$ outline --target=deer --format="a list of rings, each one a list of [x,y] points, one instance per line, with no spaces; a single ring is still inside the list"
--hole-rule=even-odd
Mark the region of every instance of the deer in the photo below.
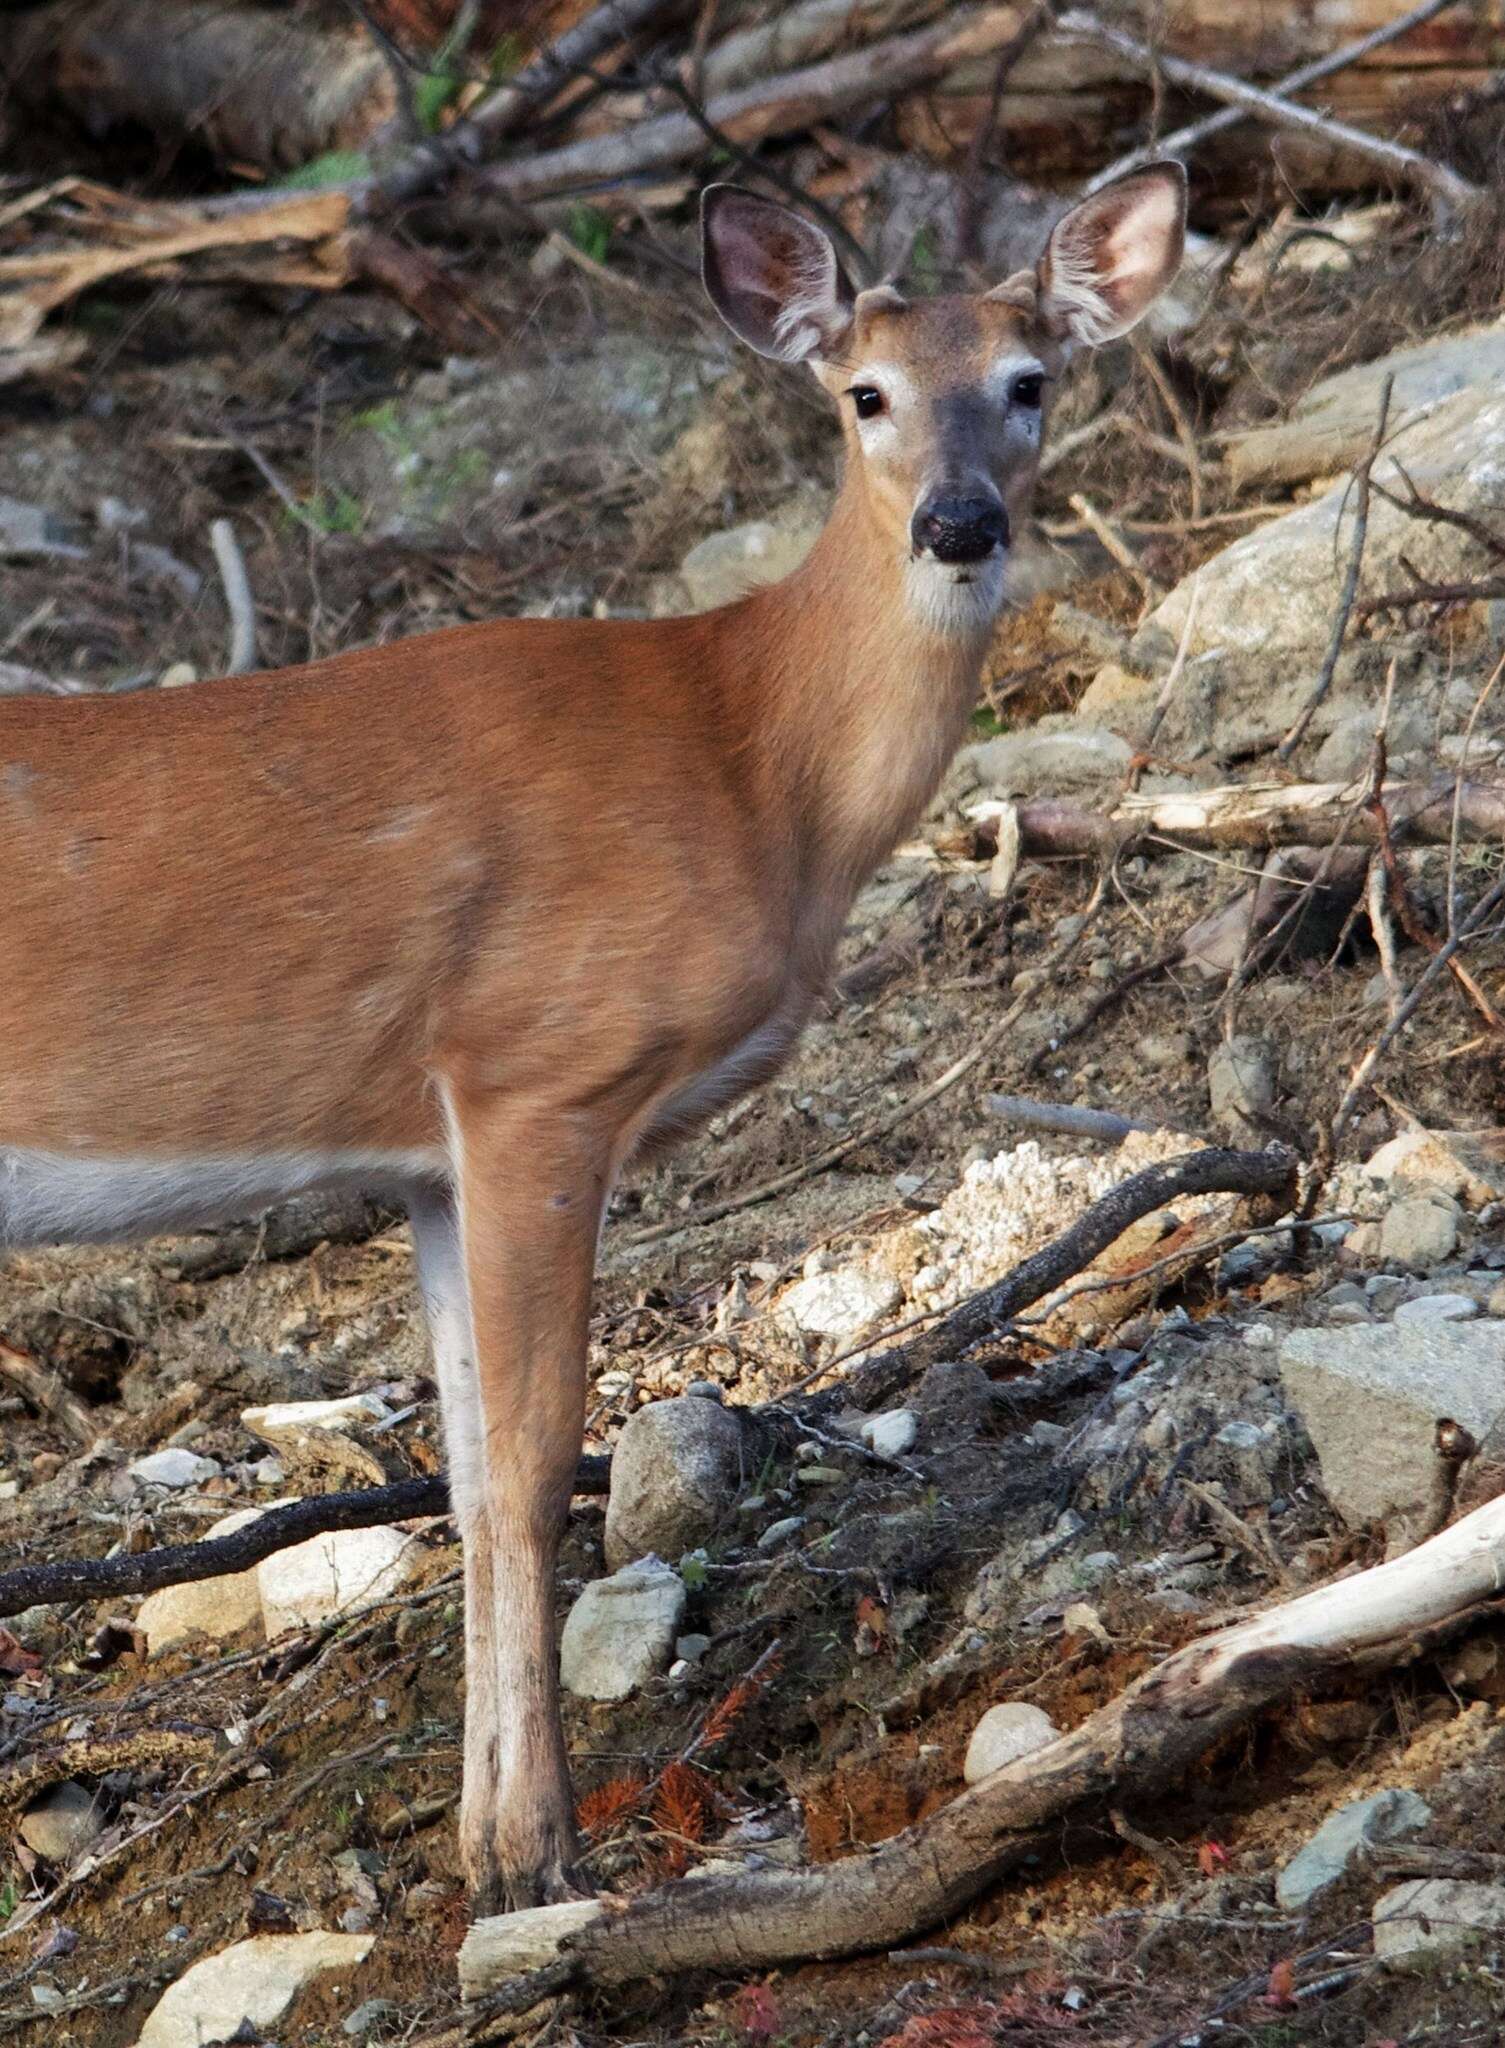
[[[820,539],[787,580],[700,615],[658,619],[491,620],[334,655],[302,666],[162,692],[0,702],[0,846],[7,847],[0,1114],[0,1242],[7,1247],[116,1240],[212,1226],[307,1191],[357,1186],[407,1209],[432,1354],[465,1584],[465,1701],[459,1843],[477,1913],[577,1897],[581,1883],[555,1636],[555,1569],[584,1430],[590,1297],[608,1199],[623,1173],[775,1073],[825,992],[855,894],[922,812],[965,732],[1031,496],[1053,392],[1072,351],[1123,335],[1173,279],[1183,254],[1186,175],[1164,160],[1099,189],[1060,217],[1037,264],[982,292],[908,299],[891,285],[854,291],[828,234],[799,212],[732,185],[703,194],[703,284],[731,332],[764,358],[810,369],[840,414],[845,476]]]

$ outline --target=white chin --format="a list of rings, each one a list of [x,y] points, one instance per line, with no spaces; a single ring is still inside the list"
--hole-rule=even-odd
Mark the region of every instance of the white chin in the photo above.
[[[907,565],[906,580],[909,606],[919,621],[933,632],[949,635],[975,634],[992,626],[1005,596],[1008,556],[999,548],[983,560],[970,563],[944,563],[931,556],[912,557]]]

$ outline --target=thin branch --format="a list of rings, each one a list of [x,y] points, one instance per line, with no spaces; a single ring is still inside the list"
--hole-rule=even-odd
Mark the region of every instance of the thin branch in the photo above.
[[[230,676],[244,673],[256,667],[257,635],[255,611],[245,562],[231,521],[224,517],[213,521],[210,531],[211,542],[231,622],[230,644],[224,674]]]
[[[1237,107],[1268,125],[1314,134],[1327,144],[1339,144],[1390,172],[1405,183],[1422,188],[1438,208],[1450,213],[1466,211],[1481,195],[1478,188],[1449,168],[1405,146],[1377,136],[1208,67],[1166,54],[1115,28],[1088,10],[1078,9],[1061,16],[1057,24],[1058,33],[1098,42],[1147,70],[1158,68],[1169,82]]]
[[[1460,4],[1460,0],[1423,0],[1421,4],[1356,41],[1300,67],[1278,80],[1269,90],[1284,99],[1344,69]],[[1128,172],[1165,155],[1183,156],[1200,144],[1250,119],[1252,110],[1245,105],[1231,105],[1121,156],[1094,176],[1084,189],[1090,194]]]
[[[313,1496],[266,1512],[255,1521],[227,1536],[102,1559],[72,1559],[20,1567],[0,1575],[0,1616],[9,1616],[34,1605],[150,1592],[168,1586],[244,1572],[272,1554],[320,1534],[447,1514],[450,1507],[447,1481],[438,1477],[404,1481],[389,1485]],[[581,1494],[605,1494],[609,1481],[609,1457],[588,1454],[581,1459],[572,1490]]]
[[[1330,690],[1355,601],[1367,533],[1372,468],[1382,448],[1394,383],[1394,373],[1389,373],[1382,384],[1377,420],[1369,448],[1355,470],[1356,495],[1354,523],[1348,565],[1325,657],[1317,681],[1302,710],[1276,751],[1278,759],[1287,760]]]

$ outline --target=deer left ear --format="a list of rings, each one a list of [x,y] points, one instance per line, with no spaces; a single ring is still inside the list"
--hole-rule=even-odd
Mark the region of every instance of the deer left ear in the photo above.
[[[702,264],[706,290],[725,323],[758,354],[793,364],[833,354],[851,326],[854,294],[827,235],[797,212],[732,185],[714,185],[704,192],[702,204]]]
[[[1047,330],[1061,338],[1094,346],[1119,336],[1135,325],[1175,276],[1183,257],[1186,208],[1186,173],[1179,161],[1165,160],[1111,182],[1070,210],[1055,226],[1039,266],[1039,311]]]

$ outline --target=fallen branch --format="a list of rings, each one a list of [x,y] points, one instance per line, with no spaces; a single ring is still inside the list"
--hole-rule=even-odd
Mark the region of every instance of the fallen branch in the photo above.
[[[622,130],[589,137],[549,152],[500,163],[477,173],[473,189],[521,202],[663,170],[700,158],[708,150],[707,123],[740,145],[797,131],[877,99],[887,99],[935,79],[968,60],[997,52],[1018,32],[1024,16],[1021,7],[964,8],[933,26],[881,40],[855,52],[762,80],[710,98],[700,119],[685,111],[666,113]]]
[[[529,1916],[548,1989],[585,1986],[606,1987],[692,1969],[744,1970],[894,1947],[947,1919],[1030,1857],[1057,1853],[1064,1830],[1176,1785],[1195,1762],[1267,1709],[1322,1685],[1403,1661],[1422,1635],[1433,1641],[1497,1598],[1505,1576],[1505,1498],[1498,1498],[1401,1558],[1335,1582],[1223,1629],[1166,1659],[1073,1731],[966,1790],[929,1818],[870,1850],[819,1868],[705,1872],[632,1900],[552,1909]],[[517,1917],[477,1921],[460,1952],[465,1995],[479,1997],[516,1972]]]
[[[67,1560],[24,1566],[0,1575],[0,1617],[19,1613],[29,1606],[146,1593],[167,1586],[241,1573],[278,1551],[325,1533],[449,1513],[448,1482],[436,1477],[311,1497],[267,1512],[240,1530],[222,1537],[107,1558]],[[585,1455],[579,1463],[574,1491],[598,1496],[607,1492],[610,1460],[606,1455]]]
[[[1304,132],[1353,151],[1406,183],[1420,188],[1440,208],[1449,213],[1465,211],[1480,197],[1479,189],[1447,167],[1404,145],[1382,138],[1219,71],[1171,55],[1113,27],[1088,10],[1072,10],[1058,18],[1057,32],[1095,41],[1171,83],[1235,106],[1268,125]]]
[[[1211,1147],[1141,1170],[1092,1204],[1073,1225],[990,1286],[969,1297],[924,1335],[871,1359],[843,1382],[843,1397],[866,1409],[878,1406],[932,1364],[958,1358],[1003,1333],[1012,1319],[1080,1274],[1135,1223],[1158,1210],[1196,1196],[1223,1193],[1238,1194],[1278,1204],[1270,1218],[1293,1205],[1296,1197],[1296,1157],[1288,1148],[1274,1144],[1257,1152]]]
[[[45,1368],[29,1355],[9,1345],[0,1343],[0,1377],[14,1387],[32,1408],[58,1422],[75,1441],[87,1448],[95,1444],[99,1431],[83,1403],[57,1372]]]
[[[1338,842],[1372,847],[1380,843],[1380,829],[1371,815],[1351,815],[1365,794],[1361,783],[1285,783],[1254,781],[1202,790],[1154,794],[1125,794],[1110,812],[1096,811],[1053,797],[1014,805],[1024,854],[1055,856],[1111,856],[1135,840],[1152,845],[1155,837],[1173,842],[1172,848],[1263,851],[1283,847],[1320,847]],[[1505,834],[1505,783],[1459,783],[1450,778],[1433,783],[1397,782],[1387,784],[1382,793],[1393,836],[1422,844],[1449,844],[1457,801],[1459,835],[1466,841],[1496,844]],[[995,849],[994,816],[982,805],[974,815],[974,856],[988,860]]]
[[[984,1106],[989,1113],[1019,1128],[1042,1130],[1091,1139],[1119,1142],[1133,1133],[1155,1129],[1156,1125],[1132,1119],[1116,1113],[1073,1104],[1046,1102],[1027,1097],[995,1093],[984,1096]]]

